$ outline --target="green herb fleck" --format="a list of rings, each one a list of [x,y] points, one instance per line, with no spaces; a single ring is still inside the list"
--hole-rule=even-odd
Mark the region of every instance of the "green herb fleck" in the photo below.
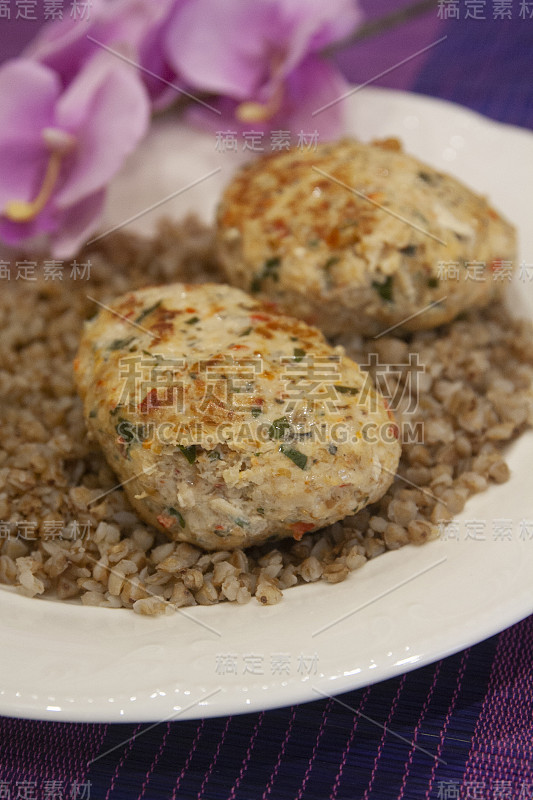
[[[249,335],[252,330],[252,327],[248,327],[248,328],[241,332],[239,335],[241,337],[248,335]]]
[[[137,324],[141,322],[150,314],[160,306],[162,301],[160,300],[148,308],[143,311],[135,320]]]
[[[328,447],[328,450],[331,455],[335,455],[336,454],[338,449],[336,445],[332,444],[331,443]]]
[[[240,518],[235,518],[235,524],[242,528],[246,528],[249,526],[249,522],[247,520]]]
[[[311,248],[313,248],[317,247],[320,243],[320,239],[316,238],[315,238],[307,241],[307,246]]]
[[[434,177],[428,173],[423,171],[418,172],[418,177],[425,182],[429,184],[435,183],[434,182]]]
[[[144,434],[144,426],[140,425],[135,425],[131,422],[120,417],[119,422],[115,425],[115,429],[119,436],[127,443],[132,443],[135,441],[142,441]]]
[[[323,270],[327,271],[333,266],[340,261],[339,256],[333,256],[328,259],[324,265]]]
[[[174,507],[170,507],[168,510],[171,515],[175,516],[178,520],[179,523],[182,528],[185,528],[186,525],[185,520],[181,513],[176,509]]]
[[[355,387],[346,386],[342,385],[335,385],[335,388],[339,393],[352,395],[353,396],[359,393],[359,389]]]
[[[179,448],[190,464],[192,464],[195,462],[197,453],[196,452],[196,445],[187,446],[179,445]]]
[[[264,271],[272,271],[278,268],[281,263],[281,259],[278,257],[273,257],[266,260],[264,266]]]
[[[144,441],[146,437],[146,431],[144,425],[135,425],[129,421],[119,416],[119,422],[114,426],[117,433],[127,445],[125,454],[129,459],[129,452],[132,445]]]
[[[251,413],[254,418],[257,418],[262,412],[262,408],[258,406],[252,406],[251,409]]]
[[[263,281],[269,278],[275,281],[279,281],[279,273],[278,271],[281,264],[281,259],[278,257],[273,257],[266,260],[260,273],[253,277],[251,284],[251,292],[254,293],[260,291]]]
[[[92,409],[89,414],[90,419],[91,418],[95,418],[97,415],[97,409]],[[111,413],[113,413],[112,411]]]
[[[135,337],[133,336],[127,338],[121,339],[114,339],[108,347],[109,350],[114,351],[120,349],[122,349],[126,347],[134,341]]]
[[[268,435],[270,439],[283,439],[286,429],[290,428],[290,424],[286,416],[274,420],[274,421],[270,426],[268,431]]]
[[[199,317],[195,316],[194,316],[189,319],[185,321],[185,324],[190,325],[197,324],[195,323],[199,322]]]
[[[389,275],[382,283],[375,281],[372,283],[372,287],[377,291],[381,298],[387,302],[393,302],[393,277]]]
[[[439,286],[439,282],[438,278],[434,277],[430,277],[427,282],[429,288],[436,288]]]
[[[402,248],[398,251],[407,256],[413,256],[415,255],[417,250],[417,246],[412,244],[410,244]]]
[[[306,354],[304,349],[299,348],[294,348],[293,353],[294,351],[294,361],[299,362],[304,358]]]
[[[221,456],[218,450],[213,450],[209,452],[208,457],[211,460],[220,460]]]
[[[305,469],[307,462],[307,455],[293,448],[288,447],[281,445],[279,449],[281,453],[291,460],[298,467],[303,470]]]
[[[264,515],[264,508],[260,507],[259,506],[256,510],[258,514],[263,515]]]

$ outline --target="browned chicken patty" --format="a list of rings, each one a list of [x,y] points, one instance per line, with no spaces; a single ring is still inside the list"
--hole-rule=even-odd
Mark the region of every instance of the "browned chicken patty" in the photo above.
[[[372,336],[400,323],[405,331],[430,328],[449,321],[468,308],[488,304],[505,285],[498,273],[502,262],[515,259],[515,229],[481,197],[459,182],[403,152],[396,139],[366,144],[347,138],[337,143],[319,145],[316,151],[292,150],[262,158],[243,168],[226,187],[217,215],[217,254],[229,282],[277,304],[280,309],[318,326],[325,334],[356,333]]]
[[[238,289],[218,284],[190,285],[178,284],[145,288],[122,296],[86,324],[74,370],[89,430],[96,437],[138,515],[173,539],[188,541],[210,550],[244,547],[274,538],[302,535],[336,521],[379,499],[391,484],[400,456],[399,432],[386,403],[357,364],[327,343],[320,331],[303,322],[277,313]]]

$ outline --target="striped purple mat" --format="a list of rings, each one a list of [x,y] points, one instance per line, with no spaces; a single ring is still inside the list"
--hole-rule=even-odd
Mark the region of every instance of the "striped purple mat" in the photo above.
[[[331,699],[275,711],[203,721],[167,722],[154,726],[145,724],[81,725],[8,719],[0,720],[0,798],[39,800],[146,798],[205,798],[209,800],[249,800],[253,798],[343,799],[366,798],[437,798],[478,798],[482,800],[531,800],[533,789],[533,617],[486,641],[448,659],[388,681]]]
[[[331,699],[263,713],[200,721],[168,722],[153,726],[142,724],[73,724],[0,719],[0,800],[138,800],[197,799],[214,800],[327,800],[392,799],[533,800],[533,617],[466,651],[389,681]],[[384,76],[376,84],[408,89],[461,103],[494,118],[531,128],[533,123],[533,2],[522,0],[435,0],[434,7],[421,17],[352,48],[338,58],[348,78],[360,84],[445,35],[444,41]],[[365,0],[372,17],[406,4],[397,0]]]

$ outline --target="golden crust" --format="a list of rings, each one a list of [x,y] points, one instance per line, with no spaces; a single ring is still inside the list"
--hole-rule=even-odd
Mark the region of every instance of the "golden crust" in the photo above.
[[[278,313],[235,288],[217,284],[175,285],[148,288],[125,295],[87,324],[74,367],[89,429],[97,438],[135,508],[143,518],[173,538],[190,541],[209,549],[241,547],[274,537],[295,536],[333,522],[378,499],[390,485],[399,459],[398,431],[384,401],[361,370],[338,349],[331,349],[318,329]]]
[[[466,308],[485,305],[501,290],[503,282],[494,279],[495,264],[515,257],[514,229],[480,197],[456,180],[403,153],[396,139],[367,145],[347,138],[337,143],[320,145],[316,151],[289,151],[259,159],[242,169],[227,187],[219,207],[217,245],[218,257],[229,281],[261,298],[275,301],[280,308],[318,326],[330,336],[346,331],[373,335],[402,322],[404,331],[429,328],[449,321]],[[468,271],[472,261],[485,265]]]

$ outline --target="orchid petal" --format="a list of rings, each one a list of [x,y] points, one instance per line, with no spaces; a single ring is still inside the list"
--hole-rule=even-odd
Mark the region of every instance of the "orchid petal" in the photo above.
[[[136,72],[105,54],[92,60],[59,100],[57,108],[57,121],[59,126],[77,136],[78,145],[63,186],[56,195],[55,202],[62,209],[76,202],[105,186],[122,165],[124,160],[134,149],[147,130],[149,122],[149,105],[147,93]]]
[[[307,54],[314,53],[330,44],[334,41],[345,37],[353,31],[360,20],[360,16],[352,0],[333,0],[326,2],[322,0],[281,0],[284,8],[284,29],[290,32],[283,65],[283,75],[287,75],[300,64]]]
[[[0,143],[0,174],[2,178],[0,182],[0,213],[9,201],[18,200],[31,201],[37,194],[47,167],[48,155],[42,143],[37,139],[26,141],[22,139],[17,139],[5,140]]]
[[[275,0],[282,6],[284,18],[292,33],[305,22],[307,27],[308,47],[308,52],[317,52],[332,43],[346,37],[355,30],[362,20],[363,14],[355,0],[300,0]]]
[[[154,26],[147,33],[139,47],[139,61],[142,67],[142,76],[152,102],[153,109],[159,111],[167,107],[180,96],[180,92],[168,84],[180,86],[181,82],[167,60],[165,49],[165,42],[169,19],[167,14]],[[174,0],[173,13],[187,0]]]
[[[42,129],[54,124],[54,106],[60,91],[59,81],[52,71],[43,66],[24,59],[6,62],[0,69],[0,104],[3,114],[3,124],[0,129],[0,211],[12,200],[31,200],[38,192],[46,168],[49,155],[41,135]]]
[[[51,250],[54,258],[62,259],[69,258],[81,248],[91,234],[96,230],[102,214],[105,200],[106,192],[102,190],[91,195],[65,210],[57,234],[54,238]]]
[[[64,84],[68,84],[89,59],[97,53],[100,48],[96,42],[126,50],[130,58],[137,59],[139,46],[147,32],[166,14],[174,0],[159,0],[155,3],[144,0],[116,0],[112,3],[101,0],[92,0],[90,18],[75,20],[66,18],[45,25],[41,32],[25,51],[25,55],[51,67],[60,75]]]
[[[54,105],[60,93],[60,83],[53,71],[28,59],[13,59],[0,66],[0,107],[2,111],[2,124],[0,128],[0,147],[3,141],[22,136],[26,141],[39,140],[41,128],[54,124]]]
[[[180,75],[192,86],[242,99],[248,97],[268,75],[268,67],[265,63],[265,49],[275,32],[270,4],[264,0],[255,0],[253,4],[246,0],[233,0],[223,3],[210,0],[197,0],[184,6],[170,21],[165,42],[168,60]]]
[[[213,114],[198,106],[192,106],[185,112],[189,122],[214,133],[227,129],[242,134],[247,131],[253,130],[264,134],[273,130],[291,130],[293,144],[297,141],[301,130],[309,136],[317,130],[319,140],[329,140],[337,137],[343,132],[344,104],[339,98],[349,90],[350,86],[336,67],[311,54],[284,82],[284,101],[279,111],[271,118],[264,123],[242,124],[235,119],[238,102],[225,97],[219,99],[213,104],[222,113],[215,118]],[[331,107],[315,115],[312,113],[330,102],[334,102]],[[265,137],[263,141],[264,150],[268,151],[268,141]]]
[[[307,133],[317,130],[321,141],[335,139],[342,133],[344,118],[344,103],[340,99],[349,89],[349,85],[337,68],[315,56],[311,55],[288,77],[286,85],[286,102],[278,117],[280,128],[282,121],[289,119],[292,131],[296,134],[301,130]],[[330,107],[315,115],[314,113],[329,103],[333,103]]]
[[[23,244],[25,250],[32,250],[32,241],[41,234],[46,233],[51,233],[57,230],[59,214],[55,208],[49,204],[39,215],[27,222],[22,223],[18,222],[13,222],[4,215],[0,215],[0,241],[10,245],[19,245]]]

